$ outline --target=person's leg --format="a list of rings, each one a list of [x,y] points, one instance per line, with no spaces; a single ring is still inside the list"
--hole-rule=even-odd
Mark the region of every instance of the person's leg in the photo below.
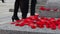
[[[27,15],[29,7],[29,0],[23,0],[22,5],[23,3],[22,9],[21,7],[22,17],[23,19],[27,17]]]
[[[4,0],[2,0],[2,3],[4,3]]]
[[[13,22],[15,20],[13,19],[18,20],[19,20],[18,16],[17,13],[18,15],[19,4],[19,0],[16,0],[15,3],[14,8],[14,12],[12,18]]]
[[[19,0],[17,0],[15,1],[14,10],[14,14],[12,15],[17,16],[19,7]]]
[[[31,0],[31,15],[35,15],[35,9],[37,1],[38,0]]]

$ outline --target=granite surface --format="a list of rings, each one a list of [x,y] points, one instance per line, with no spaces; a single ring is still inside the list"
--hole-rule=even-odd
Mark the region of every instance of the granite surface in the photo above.
[[[42,28],[31,29],[30,27],[26,26],[26,25],[22,27],[13,25],[9,23],[5,24],[0,25],[0,30],[1,32],[0,33],[2,33],[2,31],[5,32],[10,33],[8,32],[12,33],[16,32],[14,33],[20,33],[20,32],[24,34],[27,33],[27,32],[30,33],[28,32],[32,33],[37,34],[35,33],[41,34],[39,33],[45,34],[43,33],[48,34],[60,34],[60,30],[59,29],[53,30],[45,28],[41,29]],[[25,32],[26,33],[24,33],[24,32]]]

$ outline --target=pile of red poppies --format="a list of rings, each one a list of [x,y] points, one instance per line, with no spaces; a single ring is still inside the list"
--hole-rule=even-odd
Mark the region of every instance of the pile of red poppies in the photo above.
[[[43,27],[49,28],[53,30],[57,29],[56,28],[60,29],[60,18],[49,18],[43,17],[39,17],[39,15],[34,15],[36,16],[31,16],[25,19],[18,20],[15,22],[14,22],[10,24],[15,24],[15,26],[21,26],[21,27],[25,25],[26,25],[32,28],[33,29],[38,28],[36,27],[41,28],[45,28]],[[21,21],[22,20],[24,21]]]
[[[43,6],[40,6],[39,10],[46,11],[60,11],[58,8],[54,8],[50,9],[52,8],[47,8]]]

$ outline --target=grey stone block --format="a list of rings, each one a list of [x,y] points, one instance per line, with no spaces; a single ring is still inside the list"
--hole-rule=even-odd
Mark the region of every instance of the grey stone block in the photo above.
[[[0,25],[0,34],[60,34],[60,30],[59,29],[53,30],[46,28],[40,29],[42,28],[31,29],[30,27],[26,26],[26,25],[22,27],[13,25],[9,23],[7,24]]]
[[[2,30],[1,29],[0,34],[48,34],[46,33],[44,33],[32,32],[21,31],[17,31],[7,30]],[[51,34],[53,33],[48,33],[50,34]]]

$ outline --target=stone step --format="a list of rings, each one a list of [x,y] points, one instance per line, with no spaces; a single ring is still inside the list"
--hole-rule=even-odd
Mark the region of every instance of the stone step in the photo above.
[[[44,29],[40,28],[32,29],[30,27],[26,26],[26,25],[22,27],[13,25],[9,23],[4,24],[0,25],[0,33],[4,34],[60,34],[60,30],[59,29],[53,30],[46,28],[42,28]],[[3,33],[3,32],[4,32],[5,33]]]
[[[51,33],[44,33],[38,32],[40,33],[36,32],[29,32],[23,31],[19,31],[13,30],[15,31],[9,30],[0,30],[0,34],[53,34]]]

